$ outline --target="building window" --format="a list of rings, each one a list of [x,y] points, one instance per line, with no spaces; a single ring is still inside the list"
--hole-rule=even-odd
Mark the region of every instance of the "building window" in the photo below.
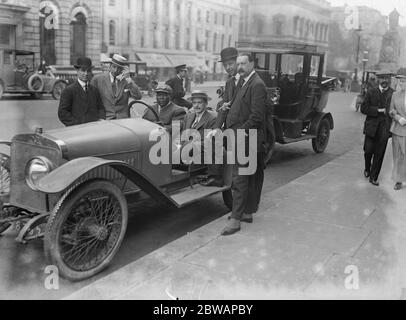
[[[11,44],[11,37],[12,25],[8,25],[0,24],[0,45],[10,46]]]
[[[218,14],[219,13],[215,12],[214,20],[214,24],[217,24],[218,22]]]
[[[228,47],[232,47],[232,35],[229,36]]]
[[[220,43],[221,48],[224,48],[225,46],[224,41],[225,43],[225,36],[226,35],[222,34],[221,39],[221,45]]]
[[[165,33],[164,46],[167,50],[169,47],[169,40],[170,36],[169,31],[169,26],[165,26]]]
[[[210,31],[208,30],[206,30],[205,35],[205,50],[206,52],[209,51],[209,45]]]
[[[230,15],[229,24],[230,27],[234,26],[233,25],[233,17],[234,16]]]
[[[153,4],[153,10],[156,15],[158,11],[158,5],[157,0],[152,0],[154,1]]]
[[[202,10],[198,9],[197,14],[197,21],[200,22],[201,22],[201,11]]]
[[[109,6],[115,6],[116,4],[115,0],[109,0]]]
[[[131,0],[127,0],[127,3],[128,9],[131,9]]]
[[[210,11],[207,11],[206,14],[206,23],[210,23]]]
[[[141,35],[140,42],[140,46],[143,47],[145,46],[145,42],[144,37],[145,36]]]
[[[111,45],[115,45],[116,43],[116,24],[114,20],[111,20],[109,23],[109,44]]]
[[[131,45],[131,23],[132,22],[128,21],[127,26],[127,44],[130,45]]]
[[[215,53],[217,50],[217,33],[214,33],[213,38],[213,52]]]
[[[141,11],[144,12],[145,10],[145,0],[141,0]]]
[[[186,31],[186,49],[189,50],[190,50],[190,28],[187,28]]]
[[[225,26],[226,16],[225,14],[222,14],[222,25]]]
[[[175,36],[175,46],[178,51],[180,48],[180,30],[178,29],[176,29]]]

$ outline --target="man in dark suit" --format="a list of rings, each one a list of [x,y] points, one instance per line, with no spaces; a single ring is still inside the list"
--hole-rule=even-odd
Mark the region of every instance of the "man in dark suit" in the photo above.
[[[192,93],[190,98],[188,100],[192,103],[192,107],[191,111],[186,116],[183,122],[181,127],[182,131],[188,129],[193,129],[198,130],[203,139],[204,137],[204,130],[212,129],[215,123],[216,119],[216,115],[212,112],[208,110],[208,103],[211,99],[208,97],[207,93],[199,90],[197,90]]]
[[[170,134],[172,131],[172,121],[183,121],[186,114],[186,109],[177,105],[171,101],[172,91],[171,87],[167,85],[159,85],[155,90],[156,93],[157,103],[151,107],[156,111],[156,112],[159,117],[160,124],[165,127]],[[151,110],[147,109],[143,117],[143,119],[153,122],[157,120],[154,114]]]
[[[266,103],[267,95],[265,83],[254,70],[254,57],[248,53],[242,53],[237,59],[237,67],[240,78],[236,89],[237,91],[231,103],[230,109],[225,117],[224,128],[233,130],[236,137],[239,131],[245,132],[245,141],[236,141],[235,145],[238,149],[245,145],[245,151],[252,147],[257,153],[257,160],[255,173],[251,175],[242,175],[240,169],[246,167],[242,164],[238,163],[238,159],[233,171],[233,207],[232,214],[227,226],[222,232],[222,236],[229,236],[241,230],[241,222],[253,223],[253,213],[257,212],[260,201],[264,179],[264,154]],[[249,145],[248,136],[249,130],[256,130],[257,134],[256,146]],[[232,151],[237,154],[236,150]]]
[[[369,179],[370,183],[376,186],[379,186],[378,178],[381,170],[387,146],[388,141],[390,137],[390,129],[392,121],[389,114],[391,101],[394,90],[390,88],[391,74],[390,72],[380,71],[377,75],[379,86],[368,90],[365,100],[361,107],[361,112],[367,116],[364,127],[365,140],[364,145],[365,168],[364,172],[364,176]]]
[[[170,86],[172,89],[173,93],[172,100],[176,105],[189,109],[193,106],[192,105],[189,101],[185,100],[184,98],[186,94],[186,79],[188,71],[186,65],[180,65],[175,68],[176,72],[176,76],[173,78],[167,81],[166,84]]]
[[[59,105],[58,116],[61,122],[66,126],[72,126],[100,120],[106,118],[105,110],[99,93],[97,89],[89,83],[93,67],[91,59],[84,57],[78,59],[77,64],[74,66],[78,74],[78,79],[74,83],[70,85],[62,92]]]
[[[115,54],[110,62],[109,72],[96,75],[92,80],[92,84],[99,90],[106,112],[106,116],[108,120],[129,118],[130,116],[129,104],[133,101],[142,99],[142,94],[139,88],[131,78],[129,69],[127,59],[117,54]]]
[[[230,108],[232,101],[235,96],[240,75],[237,71],[237,62],[238,52],[236,48],[230,47],[222,50],[221,55],[221,61],[225,70],[228,75],[228,79],[225,86],[224,94],[222,100],[218,105],[218,115],[216,123],[214,128],[221,129],[225,122],[226,117]]]

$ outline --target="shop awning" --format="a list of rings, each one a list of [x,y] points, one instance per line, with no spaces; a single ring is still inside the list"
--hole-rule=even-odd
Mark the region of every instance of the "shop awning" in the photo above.
[[[179,66],[180,65],[185,64],[189,67],[199,67],[199,63],[200,64],[196,57],[197,56],[181,55],[169,55],[168,53],[167,57],[170,61],[171,62],[173,67]]]
[[[165,55],[156,53],[140,53],[136,52],[137,56],[141,59],[139,60],[146,62],[148,67],[159,68],[171,68],[172,66],[171,62],[167,59]]]

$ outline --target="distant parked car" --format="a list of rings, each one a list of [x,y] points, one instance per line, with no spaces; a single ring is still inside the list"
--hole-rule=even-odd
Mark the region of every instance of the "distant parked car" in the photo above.
[[[43,94],[51,94],[55,100],[59,100],[62,92],[68,84],[63,80],[56,77],[51,68],[44,74],[38,72],[35,68],[35,53],[30,51],[15,50],[9,49],[0,49],[0,57],[4,57],[0,61],[0,100],[5,93],[12,94],[28,94],[36,98],[41,98]]]

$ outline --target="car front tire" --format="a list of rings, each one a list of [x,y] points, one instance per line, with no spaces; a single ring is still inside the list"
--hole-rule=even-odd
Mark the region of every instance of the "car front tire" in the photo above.
[[[121,190],[111,182],[104,180],[93,180],[82,185],[60,200],[56,207],[50,216],[46,228],[44,246],[45,255],[49,263],[58,267],[60,276],[71,281],[81,281],[94,276],[106,268],[112,260],[118,251],[124,238],[128,220],[128,211],[127,202]]]
[[[319,153],[323,153],[326,149],[329,142],[330,136],[330,124],[328,120],[327,119],[323,119],[320,123],[317,135],[317,137],[312,140],[312,144],[314,152]]]

